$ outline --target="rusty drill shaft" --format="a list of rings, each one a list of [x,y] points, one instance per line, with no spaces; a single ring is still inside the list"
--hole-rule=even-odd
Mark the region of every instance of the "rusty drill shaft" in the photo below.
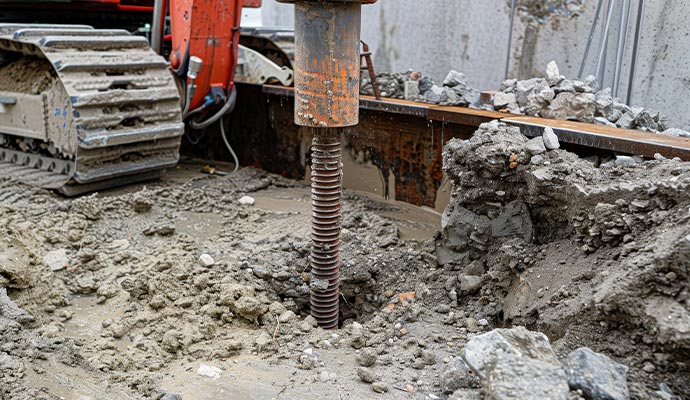
[[[343,127],[358,125],[359,119],[359,80],[361,65],[359,53],[362,3],[372,3],[377,0],[278,0],[282,2],[295,3],[295,124],[313,128],[312,165],[312,246],[310,259],[312,278],[310,297],[311,312],[321,327],[328,329],[337,328],[339,320],[340,245],[340,206],[342,182],[341,136]]]
[[[315,129],[314,136],[311,155],[312,159],[312,247],[310,260],[313,286],[310,299],[311,313],[323,328],[330,329],[338,327],[339,311],[340,256],[339,251],[340,235],[342,168],[341,141],[341,129]]]

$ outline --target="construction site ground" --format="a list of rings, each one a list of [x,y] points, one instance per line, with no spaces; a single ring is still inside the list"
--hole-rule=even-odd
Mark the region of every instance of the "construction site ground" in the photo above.
[[[185,164],[162,179],[71,199],[9,180],[0,180],[0,399],[481,399],[495,389],[451,370],[472,338],[497,328],[521,325],[546,333],[558,358],[586,346],[628,367],[627,376],[630,399],[686,398],[690,393],[687,357],[690,347],[688,268],[690,257],[690,164],[666,159],[627,164],[583,159],[563,150],[541,151],[536,160],[520,132],[495,123],[483,127],[470,142],[452,141],[445,152],[444,168],[456,187],[445,215],[345,190],[342,225],[342,328],[332,331],[321,330],[309,315],[310,189],[305,184],[247,167],[226,177],[200,174],[200,164]],[[570,399],[586,398],[581,392],[572,391]]]

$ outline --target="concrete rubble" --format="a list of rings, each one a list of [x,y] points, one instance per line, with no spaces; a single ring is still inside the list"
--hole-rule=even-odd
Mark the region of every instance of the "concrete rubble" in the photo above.
[[[469,85],[467,77],[461,72],[451,70],[441,84],[437,84],[431,78],[413,70],[402,73],[378,73],[376,79],[381,90],[382,97],[403,99],[447,106],[456,106],[509,112],[513,114],[533,116],[561,120],[570,120],[626,129],[637,130],[677,137],[690,138],[690,132],[681,129],[668,127],[660,113],[654,110],[626,105],[619,99],[613,97],[611,88],[600,89],[594,76],[588,76],[581,80],[567,78],[561,74],[557,64],[552,61],[546,67],[544,76],[523,80],[509,79],[502,82],[498,91],[492,93],[488,101],[480,98],[480,91]],[[374,92],[370,76],[366,72],[361,75],[360,94],[373,96]]]
[[[450,71],[440,85],[427,76],[423,76],[420,72],[410,70],[405,73],[378,73],[376,78],[382,97],[386,97],[416,101],[447,106],[480,107],[479,91],[471,86],[463,73],[454,70]],[[360,93],[365,95],[374,96],[374,91],[369,73],[363,73],[361,77]]]
[[[632,107],[613,97],[611,88],[599,89],[595,77],[589,76],[581,80],[571,80],[560,74],[557,64],[553,61],[547,65],[544,77],[525,80],[510,79],[503,82],[499,91],[494,94],[493,105],[494,110],[553,119],[578,121],[626,129],[632,129],[678,137],[690,137],[690,133],[679,129],[667,128],[659,112],[639,107]]]

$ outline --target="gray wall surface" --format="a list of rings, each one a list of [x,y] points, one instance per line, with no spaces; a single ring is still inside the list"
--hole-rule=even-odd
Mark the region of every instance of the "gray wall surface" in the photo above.
[[[497,89],[504,78],[510,22],[510,0],[379,0],[375,5],[363,6],[362,39],[369,44],[374,54],[374,65],[378,71],[399,72],[411,69],[418,70],[440,81],[450,69],[464,72],[472,85],[481,90]],[[690,129],[690,75],[690,2],[674,0],[646,0],[632,105],[658,109],[672,127]],[[519,9],[513,30],[509,77],[521,78],[541,76],[547,63],[553,59],[557,62],[563,75],[569,78],[577,77],[596,10],[597,0],[518,0]],[[291,26],[293,21],[292,6],[278,3],[273,0],[264,0],[263,15],[264,26]],[[619,97],[626,97],[637,4],[637,0],[633,0]],[[606,58],[607,64],[604,86],[612,86],[620,11],[616,9],[612,17],[613,25]],[[597,28],[585,75],[593,73],[600,32]]]

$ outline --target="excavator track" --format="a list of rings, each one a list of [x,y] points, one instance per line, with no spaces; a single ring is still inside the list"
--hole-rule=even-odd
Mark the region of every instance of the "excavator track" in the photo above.
[[[184,132],[178,87],[166,61],[152,50],[145,38],[131,35],[125,30],[102,30],[84,26],[53,26],[29,24],[0,24],[0,83],[0,125],[0,175],[12,177],[31,185],[58,190],[69,196],[157,177],[165,169],[178,164],[181,137]]]

